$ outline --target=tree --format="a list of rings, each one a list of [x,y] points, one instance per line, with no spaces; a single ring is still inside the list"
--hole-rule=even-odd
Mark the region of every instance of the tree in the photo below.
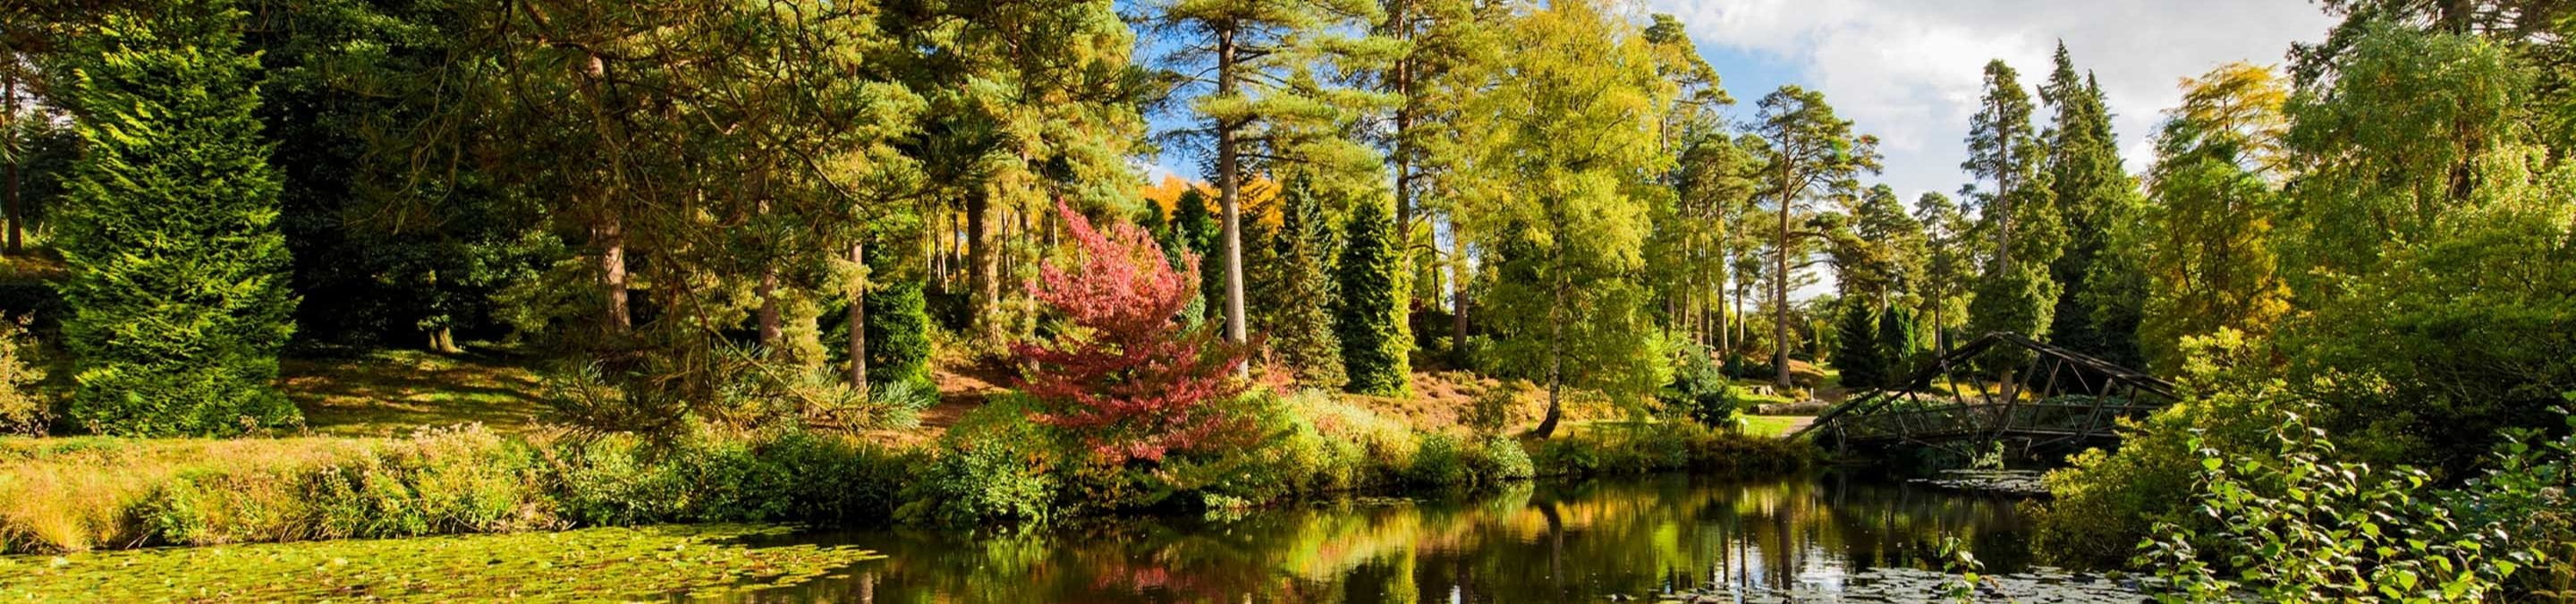
[[[1650,48],[1637,30],[1613,17],[1598,3],[1579,0],[1556,3],[1516,21],[1490,89],[1461,122],[1467,130],[1488,132],[1473,166],[1483,181],[1460,214],[1473,236],[1491,246],[1498,267],[1488,312],[1500,337],[1497,353],[1520,370],[1539,377],[1549,388],[1549,407],[1533,434],[1547,438],[1558,424],[1566,387],[1598,388],[1621,400],[1644,398],[1662,385],[1660,356],[1648,343],[1649,319],[1643,308],[1647,293],[1632,276],[1641,266],[1640,250],[1647,233],[1647,179],[1670,162],[1657,151],[1660,99],[1669,91],[1656,72]]]
[[[2140,328],[2140,344],[2151,367],[2166,374],[2179,369],[2178,344],[2185,338],[2229,329],[2256,337],[2266,335],[2289,309],[2288,291],[2276,273],[2279,261],[2270,236],[2279,204],[2273,184],[2265,175],[2265,149],[2277,149],[2283,91],[2267,69],[2239,63],[2219,67],[2199,78],[2185,81],[2184,102],[2170,113],[2157,142],[2159,160],[2149,175],[2152,195],[2147,264],[2152,285]]]
[[[1300,174],[1290,176],[1280,197],[1281,226],[1272,238],[1267,256],[1273,262],[1262,266],[1263,299],[1274,301],[1264,308],[1262,330],[1270,335],[1266,343],[1278,361],[1294,371],[1300,384],[1337,389],[1351,382],[1345,371],[1344,347],[1336,332],[1334,275],[1328,255],[1334,244],[1327,217],[1308,177]]]
[[[1339,281],[1336,326],[1348,391],[1383,396],[1407,396],[1410,392],[1409,356],[1413,342],[1406,317],[1409,301],[1401,254],[1402,241],[1395,239],[1394,223],[1379,202],[1365,201],[1355,204],[1335,273]]]
[[[1936,192],[1928,192],[1920,196],[1916,205],[1915,217],[1925,228],[1927,249],[1921,307],[1926,318],[1922,326],[1934,350],[1946,353],[1949,349],[1948,331],[1966,324],[1966,312],[1974,278],[1979,239],[1975,238],[1968,220],[1948,197]]]
[[[1773,286],[1775,385],[1784,389],[1792,386],[1788,363],[1790,319],[1789,291],[1798,274],[1791,262],[1800,240],[1807,234],[1792,230],[1793,217],[1803,205],[1833,190],[1854,188],[1856,175],[1863,170],[1874,172],[1880,168],[1875,136],[1854,136],[1851,122],[1836,117],[1820,93],[1788,84],[1761,99],[1755,119],[1747,128],[1766,143],[1755,153],[1765,167],[1764,191],[1778,217],[1773,244],[1773,265],[1770,280]]]
[[[1896,388],[1909,388],[1914,386],[1904,381],[1925,365],[1927,348],[1922,336],[1916,314],[1905,306],[1890,307],[1880,318],[1875,336],[1877,354],[1882,367],[1881,378],[1877,383],[1862,384],[1853,382],[1846,373],[1845,386]]]
[[[1386,97],[1332,86],[1332,68],[1355,74],[1392,55],[1394,46],[1379,38],[1351,38],[1344,26],[1376,22],[1379,6],[1363,0],[1163,0],[1148,8],[1158,28],[1178,35],[1169,60],[1186,70],[1174,73],[1183,85],[1205,88],[1189,104],[1205,125],[1177,134],[1204,139],[1213,151],[1221,220],[1219,243],[1225,280],[1224,313],[1227,339],[1239,343],[1247,341],[1242,242],[1243,185],[1252,165],[1304,163],[1332,181],[1326,187],[1354,186],[1379,173],[1377,156],[1345,133],[1344,126],[1366,109],[1393,103]]]
[[[2012,333],[2045,340],[2062,290],[2049,271],[2062,250],[2063,224],[2054,208],[2052,193],[2041,171],[2044,148],[2033,128],[2031,101],[2017,79],[2017,72],[1999,59],[1985,66],[1986,93],[1979,112],[1972,119],[1968,144],[1970,157],[1961,167],[1994,184],[1992,191],[1980,191],[1972,185],[1962,191],[1978,208],[1978,228],[1993,236],[1992,256],[1977,283],[1970,310],[1974,331]],[[2017,349],[2000,349],[1980,361],[1997,371],[2008,371],[2029,357]]]
[[[1099,463],[1160,462],[1170,453],[1194,451],[1223,441],[1238,432],[1235,420],[1209,404],[1239,394],[1244,384],[1232,377],[1243,362],[1241,349],[1219,340],[1209,326],[1187,327],[1174,320],[1192,296],[1198,270],[1197,256],[1183,254],[1182,268],[1174,270],[1149,234],[1131,224],[1117,224],[1104,234],[1067,205],[1057,208],[1080,255],[1069,264],[1046,264],[1030,288],[1033,296],[1064,317],[1072,328],[1048,341],[1014,343],[1013,351],[1026,365],[1019,385],[1047,408],[1037,421],[1072,431]]]
[[[98,432],[139,435],[226,434],[294,424],[301,416],[274,387],[278,349],[295,329],[290,319],[296,301],[285,287],[289,256],[275,224],[280,184],[253,113],[259,105],[257,56],[240,52],[239,26],[246,13],[222,0],[182,2],[150,11],[118,10],[103,17],[100,29],[78,40],[70,55],[75,62],[65,97],[78,110],[80,135],[89,149],[72,176],[72,200],[62,216],[61,247],[72,274],[62,292],[72,312],[63,329],[75,357],[78,387],[68,407],[72,418]]]
[[[2089,76],[2079,76],[2062,41],[2054,58],[2055,67],[2039,94],[2056,112],[2047,131],[2044,167],[2066,239],[2062,254],[2050,264],[2049,277],[2061,287],[2048,330],[2053,343],[2125,366],[2138,366],[2134,321],[2139,300],[2144,299],[2143,282],[2104,264],[2120,264],[2125,250],[2115,244],[2115,230],[2139,221],[2143,202],[2138,187],[2122,166],[2104,95]]]
[[[1869,388],[1884,384],[1891,372],[1890,359],[1879,346],[1879,331],[1885,321],[1874,302],[1865,299],[1843,298],[1840,311],[1836,314],[1833,365],[1840,370],[1841,383],[1848,388]]]

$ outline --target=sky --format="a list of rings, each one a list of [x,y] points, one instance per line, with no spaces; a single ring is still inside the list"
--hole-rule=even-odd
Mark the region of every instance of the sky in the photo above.
[[[2152,160],[2149,138],[2162,112],[2179,102],[2178,81],[2234,60],[2280,65],[2292,42],[2319,40],[2335,21],[2308,0],[1639,0],[1641,12],[1676,14],[1738,102],[1730,118],[1749,119],[1760,96],[1786,83],[1821,90],[1841,117],[1855,121],[1856,130],[1881,137],[1886,170],[1878,177],[1909,201],[1923,192],[1956,193],[1969,179],[1961,169],[1968,123],[1982,92],[1982,68],[1989,59],[2002,58],[2021,72],[2023,85],[2034,90],[2046,78],[2055,45],[2063,39],[2079,69],[2092,71],[2105,89],[2128,170],[2142,173]],[[1152,179],[1172,171],[1196,177],[1193,158],[1177,151],[1150,159]],[[1183,124],[1184,116],[1152,116],[1157,131]],[[1142,56],[1156,54],[1149,36]]]

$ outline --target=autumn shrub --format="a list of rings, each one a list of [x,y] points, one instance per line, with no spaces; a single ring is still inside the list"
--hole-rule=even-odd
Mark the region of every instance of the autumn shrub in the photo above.
[[[1057,206],[1079,251],[1069,263],[1048,263],[1030,287],[1032,296],[1063,317],[1068,328],[1045,340],[1012,345],[1024,368],[1020,387],[1043,408],[1036,421],[1061,429],[1083,448],[1093,463],[1115,466],[1158,463],[1168,454],[1220,450],[1223,442],[1241,434],[1238,418],[1214,409],[1210,402],[1229,399],[1245,387],[1233,374],[1243,363],[1243,349],[1221,341],[1210,325],[1187,326],[1176,319],[1188,303],[1198,271],[1197,257],[1185,255],[1176,271],[1148,233],[1132,224],[1117,224],[1102,232],[1068,206]]]

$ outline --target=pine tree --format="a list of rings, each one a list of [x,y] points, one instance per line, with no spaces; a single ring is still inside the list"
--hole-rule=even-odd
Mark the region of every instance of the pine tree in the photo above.
[[[1752,132],[1766,143],[1757,155],[1764,161],[1765,192],[1778,219],[1772,233],[1772,266],[1768,275],[1772,293],[1775,386],[1784,389],[1792,387],[1788,359],[1791,324],[1789,293],[1802,276],[1792,257],[1799,257],[1805,232],[1792,227],[1801,207],[1834,190],[1849,191],[1856,188],[1855,178],[1863,169],[1874,172],[1880,167],[1875,137],[1854,134],[1851,121],[1838,118],[1821,93],[1789,84],[1762,98]]]
[[[1289,178],[1281,197],[1281,225],[1264,254],[1269,261],[1261,272],[1266,301],[1263,328],[1269,335],[1267,344],[1278,361],[1294,371],[1300,384],[1337,389],[1347,383],[1341,342],[1335,332],[1333,277],[1326,258],[1332,238],[1321,203],[1308,178],[1300,174]]]
[[[1835,326],[1836,332],[1832,364],[1839,369],[1841,382],[1847,388],[1868,388],[1883,384],[1888,373],[1888,362],[1879,346],[1878,334],[1882,321],[1874,303],[1859,298],[1845,298]]]
[[[909,382],[925,387],[930,387],[929,360],[931,349],[923,280],[917,278],[908,278],[882,284],[863,294],[865,306],[864,347],[869,370],[868,381],[874,384]]]
[[[1971,156],[1961,167],[1994,184],[1992,191],[1980,191],[1972,186],[1962,192],[1978,202],[1979,227],[1995,238],[1970,308],[1973,331],[2010,333],[2045,340],[2061,290],[2048,271],[2061,252],[2062,226],[2053,207],[2052,194],[2040,169],[2043,148],[2033,128],[2031,100],[2017,80],[2017,72],[2000,60],[1994,60],[1985,69],[1986,92],[1967,139]],[[1999,372],[2015,367],[2029,357],[2017,348],[2005,347],[1981,359],[1981,363]]]
[[[80,110],[79,130],[89,149],[74,171],[71,199],[61,218],[60,245],[72,273],[62,292],[72,313],[63,327],[79,373],[69,412],[74,420],[100,432],[143,435],[227,434],[300,422],[299,412],[274,387],[278,349],[295,329],[290,318],[296,303],[285,287],[290,258],[276,224],[280,184],[253,113],[259,105],[257,56],[237,51],[243,11],[222,0],[196,0],[140,11],[116,11],[103,16],[99,30],[76,40],[74,73],[64,96]]]
[[[1921,335],[1920,322],[1916,313],[1902,306],[1890,308],[1879,318],[1876,349],[1882,365],[1882,377],[1877,383],[1864,386],[1888,388],[1902,388],[1911,387],[1905,381],[1921,368],[1926,358],[1926,343]],[[1851,382],[1847,377],[1845,386],[1859,386]]]
[[[2113,256],[2129,253],[2113,244],[2114,229],[2139,221],[2144,201],[2136,183],[2122,167],[2105,100],[2097,85],[2077,73],[2062,41],[2054,57],[2055,68],[2039,92],[2042,99],[2056,111],[2048,133],[2045,167],[2067,239],[2063,253],[2051,264],[2050,275],[2061,287],[2049,330],[2053,343],[2131,368],[2139,365],[2134,323],[2138,304],[2144,298],[2143,282],[2100,265],[2127,261]]]
[[[1408,302],[1402,257],[1393,224],[1383,202],[1365,201],[1355,204],[1337,266],[1338,294],[1336,330],[1340,343],[1343,368],[1347,377],[1346,391],[1385,396],[1409,395],[1409,354],[1412,340],[1406,315]]]

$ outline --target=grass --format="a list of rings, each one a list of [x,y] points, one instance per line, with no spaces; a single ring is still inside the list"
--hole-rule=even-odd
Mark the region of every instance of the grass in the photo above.
[[[129,512],[176,477],[213,473],[238,468],[286,468],[307,467],[344,459],[377,444],[374,440],[321,437],[265,439],[139,439],[104,437],[21,438],[0,438],[0,551],[20,549],[27,544],[48,544],[64,549],[131,547],[146,538],[145,530]]]
[[[311,433],[328,436],[386,437],[403,435],[419,427],[479,423],[501,433],[521,433],[538,423],[543,382],[530,361],[499,350],[481,348],[481,352],[450,356],[414,350],[379,350],[352,357],[329,359],[289,359],[282,362],[281,388],[301,410]]]
[[[1807,418],[1792,416],[1777,416],[1747,415],[1744,433],[1751,436],[1774,437],[1783,436],[1792,429],[1799,421]]]

